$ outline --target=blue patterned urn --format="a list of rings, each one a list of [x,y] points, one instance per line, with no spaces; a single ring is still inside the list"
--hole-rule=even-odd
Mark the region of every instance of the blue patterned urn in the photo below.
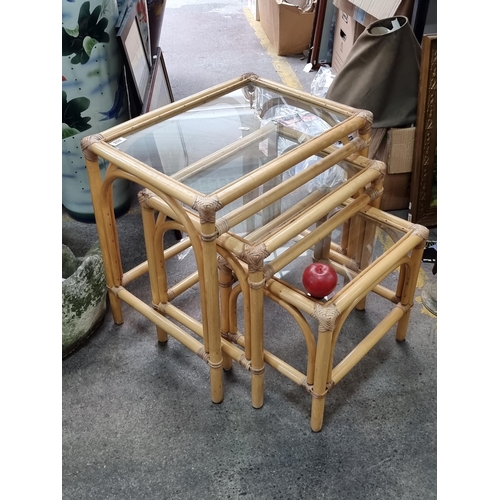
[[[129,119],[124,74],[124,60],[116,36],[116,24],[118,16],[117,0],[62,0],[62,204],[71,217],[83,221],[94,221],[94,215],[84,157],[80,147],[80,142],[83,137],[103,131]],[[119,179],[113,184],[113,197],[115,212],[117,217],[127,211],[130,205],[132,195],[130,181]],[[104,161],[101,166],[102,171],[106,171],[107,165]]]

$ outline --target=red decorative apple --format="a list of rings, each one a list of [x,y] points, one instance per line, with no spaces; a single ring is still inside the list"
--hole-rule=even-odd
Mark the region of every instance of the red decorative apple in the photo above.
[[[307,266],[303,273],[302,280],[304,286],[307,292],[314,298],[323,298],[329,295],[335,288],[338,281],[338,277],[336,271],[329,265],[317,262]]]

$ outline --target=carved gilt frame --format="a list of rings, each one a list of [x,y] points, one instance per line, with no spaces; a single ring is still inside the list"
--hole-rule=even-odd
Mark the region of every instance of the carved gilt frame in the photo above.
[[[410,201],[410,221],[429,227],[437,226],[437,34],[423,35],[418,103],[412,171]]]

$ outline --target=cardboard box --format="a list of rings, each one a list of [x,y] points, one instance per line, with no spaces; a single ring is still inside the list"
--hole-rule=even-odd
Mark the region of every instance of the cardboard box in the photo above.
[[[348,0],[333,0],[333,4],[340,10],[344,12],[351,17],[357,22],[366,27],[370,24],[376,21],[377,19],[356,6]]]
[[[250,11],[255,20],[258,21],[260,20],[259,7],[259,0],[248,0],[248,8]]]
[[[410,202],[411,173],[401,173],[399,174],[386,174],[384,181],[384,189],[381,200],[380,209],[384,211],[404,210],[408,210]]]
[[[312,32],[315,12],[302,12],[297,5],[280,0],[259,0],[259,12],[261,25],[271,44],[276,51],[278,55],[283,56],[301,54],[309,48],[312,36]]]
[[[370,0],[350,0],[352,3],[377,19],[382,19],[393,16],[396,12],[401,3],[401,0],[376,0],[378,1]]]
[[[411,174],[413,158],[413,148],[415,132],[415,128],[411,128],[373,129],[371,142],[368,157],[383,161],[387,166],[387,174],[384,180],[384,192],[382,196],[381,209],[386,211],[393,210],[401,210],[408,209],[410,200],[411,178]]]
[[[387,172],[391,174],[402,173],[407,173],[412,171],[415,130],[414,126],[407,128],[392,128],[388,130],[377,151],[377,155],[384,158],[384,162],[387,166]]]
[[[340,10],[341,10],[353,18],[357,22],[366,27],[381,18],[377,18],[364,10],[356,4],[357,2],[353,0],[352,1],[346,0],[333,0],[333,4]],[[394,15],[401,15],[407,17],[411,23],[415,0],[402,0],[394,11],[387,10],[392,13],[385,17],[390,17]]]
[[[350,16],[339,9],[337,15],[335,27],[332,60],[331,66],[334,74],[338,74],[344,63],[354,43],[360,34],[364,31],[365,27],[358,23]]]

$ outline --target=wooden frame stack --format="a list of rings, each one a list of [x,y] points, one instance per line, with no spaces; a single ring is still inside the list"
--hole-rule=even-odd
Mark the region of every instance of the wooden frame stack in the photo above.
[[[230,369],[234,360],[251,372],[251,404],[257,409],[264,403],[264,367],[266,363],[301,385],[312,395],[311,428],[318,432],[322,427],[325,395],[368,351],[397,322],[397,340],[404,340],[427,230],[378,211],[385,172],[384,163],[366,159],[371,130],[371,113],[335,103],[247,74],[193,96],[148,113],[100,134],[86,138],[81,142],[87,165],[113,318],[118,325],[123,322],[122,301],[135,308],[156,325],[158,341],[165,342],[170,335],[201,357],[210,367],[211,398],[216,404],[223,400],[223,369]],[[297,147],[207,195],[197,191],[181,182],[195,171],[211,168],[221,158],[270,133],[265,126],[219,151],[169,176],[114,148],[110,143],[119,138],[151,126],[235,90],[255,86],[282,94],[304,108],[337,113],[345,118],[315,138],[282,125],[278,125],[280,135],[297,141]],[[112,183],[119,178],[126,178],[144,187],[139,195],[148,260],[126,273],[122,269],[116,224],[112,208]],[[297,321],[307,340],[308,372],[304,375],[263,348],[264,299],[266,295],[282,305]],[[314,259],[326,261],[345,277],[347,268],[354,278],[326,302],[316,300],[276,278],[276,272],[291,263],[307,248],[314,248]],[[395,304],[389,314],[343,362],[332,368],[333,351],[341,326],[354,307],[363,308],[365,297],[372,290]],[[341,163],[348,173],[348,181],[331,189],[312,191],[308,197],[283,212],[275,212],[243,236],[233,232],[234,228],[271,208],[333,166]],[[174,284],[168,282],[165,261],[189,247],[193,249],[197,267],[190,276]],[[405,235],[373,263],[371,250],[377,225],[386,227],[389,233],[399,231]],[[173,304],[175,298],[199,283],[201,322],[195,319]],[[147,304],[126,289],[130,282],[147,272],[150,278],[152,305]],[[188,237],[166,250],[163,246],[163,234],[172,228],[186,233]],[[314,165],[285,180],[282,174],[312,155],[321,157]],[[235,305],[239,293],[244,298],[244,332],[237,331]],[[395,269],[400,269],[400,278],[394,293],[380,284]],[[311,315],[319,321],[318,340],[304,326],[303,313]],[[291,240],[289,249],[264,265],[264,259]],[[103,180],[99,171],[98,156],[108,160],[110,165]],[[339,245],[330,241],[332,229],[342,227],[342,241]],[[238,207],[219,217],[220,210],[235,201],[241,201]],[[261,195],[255,190],[265,188]]]

